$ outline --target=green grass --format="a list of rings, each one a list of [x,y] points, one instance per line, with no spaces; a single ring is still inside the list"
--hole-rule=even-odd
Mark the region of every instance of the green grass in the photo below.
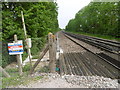
[[[46,73],[50,72],[49,67],[47,66],[43,66],[45,67],[40,68],[40,72],[42,73]]]
[[[28,64],[23,67],[23,72],[27,72],[30,71],[30,64]]]
[[[36,76],[34,79],[35,81],[38,80],[42,79],[44,77],[40,76]]]
[[[43,78],[43,76],[31,76],[29,75],[30,65],[29,64],[23,67],[23,75],[21,76],[19,75],[18,70],[17,68],[11,68],[6,70],[10,75],[12,77],[7,78],[3,76],[2,79],[2,88],[6,88],[10,86],[24,85],[26,85],[30,83],[31,82],[33,82],[39,80]]]
[[[14,73],[8,73],[12,76],[8,78],[4,77],[2,77],[2,88],[5,88],[9,86],[13,86],[20,85],[26,83],[23,81],[27,78],[25,78],[26,75],[25,74],[22,76],[19,75],[17,71],[17,73],[12,74]]]
[[[94,34],[81,32],[68,31],[66,32],[71,32],[72,33],[85,35],[95,37],[101,38],[105,39],[112,40],[120,41],[120,38],[116,38],[111,36],[106,35]]]
[[[35,55],[31,58],[34,59],[38,59],[39,57],[39,55]]]
[[[3,78],[2,81],[2,88],[5,88],[9,86],[13,86],[22,85],[26,85],[30,83],[31,82],[39,80],[43,78],[43,76],[38,76],[32,77],[25,74],[22,76],[16,75],[16,76],[8,78]]]
[[[27,57],[28,55],[26,51],[24,51],[22,57],[23,62]]]

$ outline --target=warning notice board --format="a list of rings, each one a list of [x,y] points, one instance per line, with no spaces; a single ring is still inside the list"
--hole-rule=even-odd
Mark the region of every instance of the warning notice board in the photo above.
[[[9,55],[24,54],[23,53],[23,47],[22,40],[19,40],[16,44],[15,42],[13,43],[8,43],[8,49]]]

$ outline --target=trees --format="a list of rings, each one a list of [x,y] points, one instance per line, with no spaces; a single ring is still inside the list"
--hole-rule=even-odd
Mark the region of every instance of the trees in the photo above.
[[[3,2],[2,4],[3,4],[2,14],[3,18],[2,17],[3,29],[3,39],[6,40],[11,40],[12,36],[16,33],[18,35],[20,35],[20,39],[23,39],[23,35],[25,35],[23,33],[21,17],[21,11],[25,12],[24,13],[25,21],[28,35],[31,37],[41,37],[45,35],[49,32],[51,31],[52,32],[56,31],[58,27],[57,14],[57,4],[53,2],[20,2],[14,3],[16,2],[11,2],[7,3]]]
[[[5,62],[7,61],[7,63],[2,62],[4,66],[11,62],[12,59],[9,59],[12,57],[13,59],[13,56],[8,56],[7,47],[5,43],[12,42],[14,34],[17,34],[18,38],[23,40],[24,38],[24,33],[22,23],[21,15],[21,11],[25,12],[24,13],[25,22],[28,36],[32,38],[33,42],[36,42],[36,41],[37,40],[33,38],[41,38],[45,37],[48,33],[49,32],[55,33],[58,29],[58,25],[57,14],[58,16],[57,8],[57,4],[54,2],[2,2],[2,32],[3,48],[4,46],[2,55]],[[42,44],[40,45],[39,45],[39,49],[42,46],[44,41],[43,40],[44,39],[37,39],[38,40],[42,40],[38,42],[40,44],[41,42]],[[34,43],[33,43],[35,48],[37,48],[37,43]],[[37,50],[38,52],[38,49]]]
[[[118,16],[119,18],[118,11],[119,11],[118,8],[119,10],[118,6],[118,2],[91,2],[90,4],[82,9],[77,13],[76,14],[75,19],[72,19],[72,22],[70,19],[70,21],[66,27],[67,27],[66,30],[72,30],[81,32],[92,33],[105,35],[116,36],[116,37],[120,36],[120,34],[118,35],[119,32],[118,27]],[[74,28],[72,27],[75,26]]]

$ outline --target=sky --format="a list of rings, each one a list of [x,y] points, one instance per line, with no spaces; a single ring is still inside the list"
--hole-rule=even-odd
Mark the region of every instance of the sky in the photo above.
[[[64,29],[67,24],[68,24],[69,20],[75,18],[75,14],[81,9],[89,4],[91,0],[57,0],[58,6],[58,17],[59,27],[62,29]]]

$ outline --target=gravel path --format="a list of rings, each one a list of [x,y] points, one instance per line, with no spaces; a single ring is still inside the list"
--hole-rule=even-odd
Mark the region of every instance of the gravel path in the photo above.
[[[67,37],[68,37],[75,41],[84,47],[95,53],[98,53],[103,52],[101,50],[93,46],[82,41],[71,37],[67,35]]]
[[[64,36],[64,34],[61,32],[58,33],[58,40],[59,40],[60,47],[63,49],[63,52],[85,52],[86,50],[81,47],[78,45],[74,43],[73,43],[73,41],[69,40],[67,37]],[[103,52],[101,50],[91,45],[88,44],[82,41],[75,39],[74,38],[70,37],[72,39],[79,43],[80,45],[84,46],[86,48],[95,53]],[[69,37],[69,36],[68,36]]]
[[[44,78],[37,81],[38,82],[31,83],[25,86],[20,85],[16,87],[13,88],[118,88],[118,85],[117,80],[113,80],[109,78],[107,78],[96,76],[81,76],[69,75],[65,75],[61,77],[59,74],[51,74],[53,73],[44,74],[46,73],[40,74],[36,73],[38,74],[33,74],[39,76],[44,76]]]
[[[62,49],[64,53],[69,52],[85,52],[87,50],[85,50],[81,47],[78,45],[74,43],[63,35],[60,31],[58,34],[59,45],[61,49]]]

